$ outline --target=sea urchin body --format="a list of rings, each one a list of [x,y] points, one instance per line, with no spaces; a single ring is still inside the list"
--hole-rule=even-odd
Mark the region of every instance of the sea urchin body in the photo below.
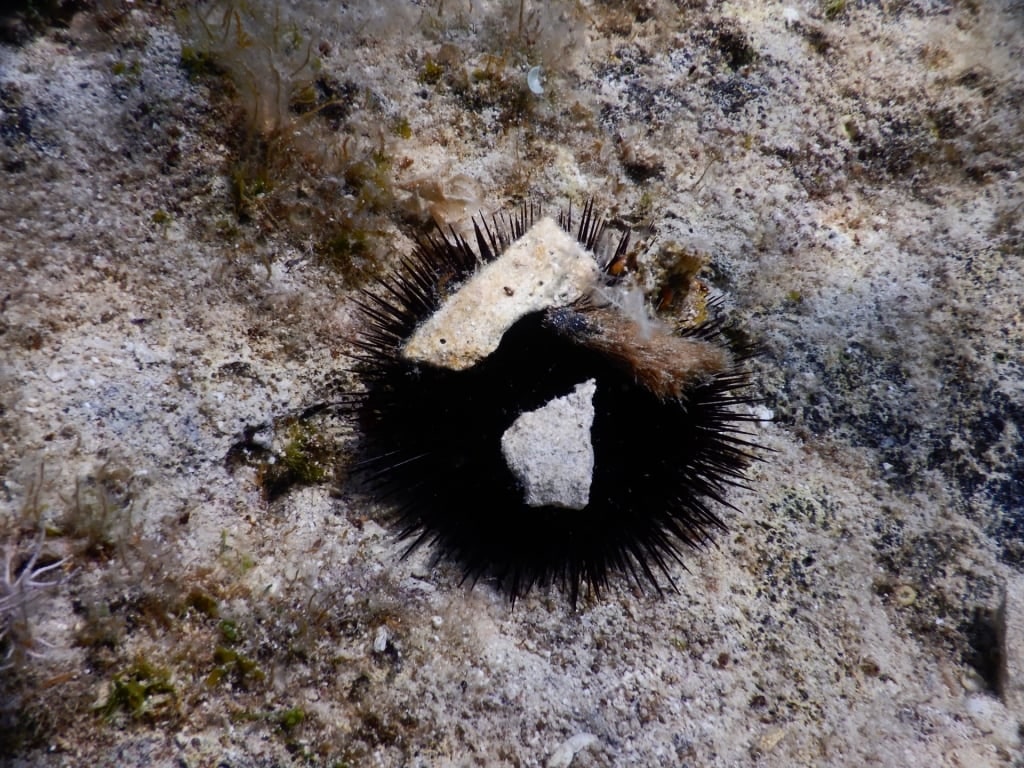
[[[492,579],[514,599],[536,586],[558,583],[575,603],[584,585],[598,593],[616,572],[662,589],[683,546],[701,546],[722,523],[710,504],[724,503],[727,487],[739,483],[754,449],[742,427],[755,418],[746,412],[744,353],[726,346],[716,320],[679,332],[628,314],[609,297],[615,280],[594,253],[605,231],[588,205],[576,227],[567,213],[555,221],[527,208],[504,219],[476,223],[476,248],[455,233],[424,238],[396,272],[359,300],[366,327],[356,342],[365,391],[346,399],[362,433],[354,473],[392,506],[400,535],[458,564],[468,580]]]

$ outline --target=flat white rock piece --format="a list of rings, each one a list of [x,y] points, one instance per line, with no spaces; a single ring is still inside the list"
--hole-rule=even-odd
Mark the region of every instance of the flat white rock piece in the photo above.
[[[525,504],[535,507],[551,506],[580,510],[588,504],[595,459],[591,435],[595,412],[593,402],[597,381],[590,379],[576,386],[571,394],[555,398],[536,410],[522,413],[504,433],[501,442],[502,452],[508,466],[523,487]]]
[[[495,351],[503,335],[518,319],[532,312],[552,307],[566,306],[589,293],[598,280],[599,271],[593,256],[548,216],[535,224],[497,259],[481,268],[430,317],[419,326],[403,347],[402,354],[407,360],[428,363],[454,370],[466,370]]]

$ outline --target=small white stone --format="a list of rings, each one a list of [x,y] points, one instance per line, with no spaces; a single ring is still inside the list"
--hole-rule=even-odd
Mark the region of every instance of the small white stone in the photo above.
[[[551,218],[544,217],[508,248],[499,258],[483,267],[464,284],[429,318],[420,325],[403,347],[402,354],[408,361],[429,363],[454,370],[465,370],[485,358],[497,349],[503,335],[516,321],[529,313],[553,307],[566,306],[590,293],[600,275],[595,259]]]
[[[382,653],[386,650],[389,637],[389,633],[386,626],[381,625],[378,629],[375,636],[373,644],[373,651],[377,653]]]
[[[135,343],[132,347],[131,351],[136,361],[142,365],[151,365],[165,363],[169,362],[170,357],[168,353],[165,349],[151,347],[147,344],[141,341]]]
[[[579,733],[564,741],[550,756],[546,764],[546,768],[568,768],[577,753],[597,743],[599,739],[592,733]]]
[[[580,510],[588,504],[595,459],[591,436],[591,430],[595,414],[593,399],[596,392],[596,381],[591,379],[576,386],[572,393],[553,399],[540,408],[520,415],[502,436],[501,447],[506,463],[523,487],[524,503],[532,507],[551,506]]]

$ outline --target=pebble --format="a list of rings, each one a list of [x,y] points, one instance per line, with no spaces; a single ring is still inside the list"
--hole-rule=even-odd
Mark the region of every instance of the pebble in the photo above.
[[[382,626],[377,629],[373,644],[373,651],[377,653],[382,653],[386,650],[389,637],[389,633],[386,626]]]
[[[564,741],[551,755],[546,764],[546,768],[569,768],[576,754],[598,742],[597,736],[590,733],[579,733]]]

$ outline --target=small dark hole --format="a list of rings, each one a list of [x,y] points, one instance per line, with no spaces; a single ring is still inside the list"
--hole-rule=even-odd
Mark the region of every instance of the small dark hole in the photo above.
[[[964,654],[964,662],[974,668],[983,679],[989,691],[998,691],[999,671],[1001,664],[1001,650],[999,638],[998,619],[993,611],[980,607],[976,607],[972,618],[964,628],[969,645]]]

